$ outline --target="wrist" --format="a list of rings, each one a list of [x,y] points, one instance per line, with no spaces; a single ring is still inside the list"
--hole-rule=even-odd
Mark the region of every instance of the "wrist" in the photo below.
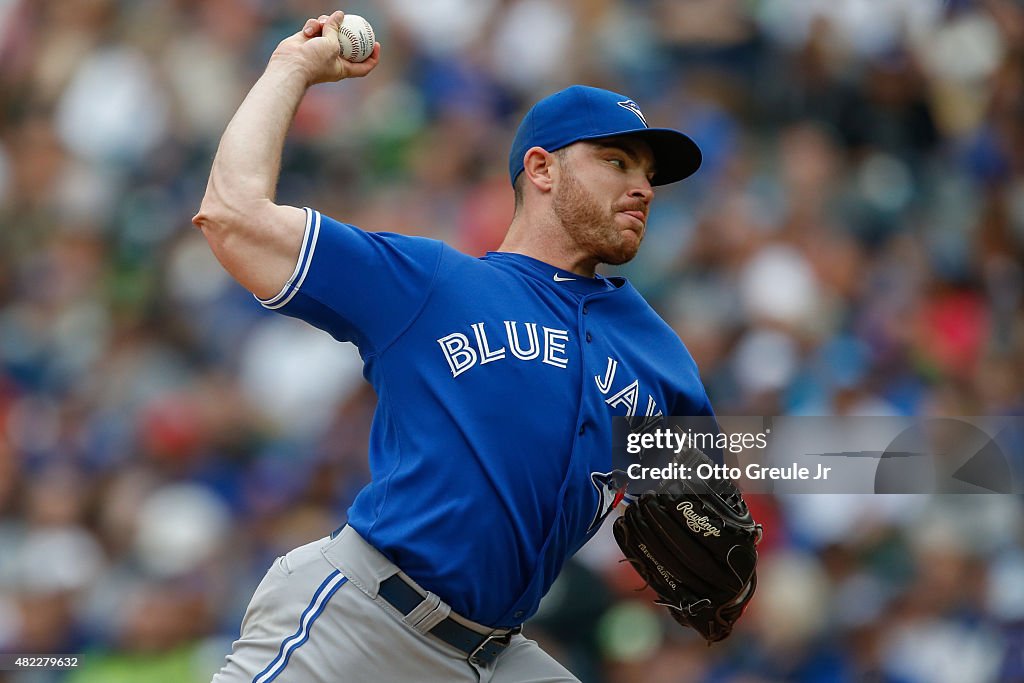
[[[300,83],[305,89],[316,83],[311,68],[295,55],[274,53],[271,57],[265,70],[265,75],[288,81]]]

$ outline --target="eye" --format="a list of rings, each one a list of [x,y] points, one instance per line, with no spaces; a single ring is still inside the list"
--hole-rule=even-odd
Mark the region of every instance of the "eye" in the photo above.
[[[609,163],[616,166],[621,169],[626,169],[626,163],[624,159],[616,157],[608,159]]]

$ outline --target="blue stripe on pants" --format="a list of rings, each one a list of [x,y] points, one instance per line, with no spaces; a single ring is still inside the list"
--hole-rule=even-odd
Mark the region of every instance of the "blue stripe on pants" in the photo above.
[[[269,683],[278,677],[287,665],[292,654],[307,641],[314,623],[336,591],[348,580],[339,570],[334,570],[317,589],[311,601],[300,617],[298,630],[283,641],[277,655],[268,666],[253,679],[253,683]]]

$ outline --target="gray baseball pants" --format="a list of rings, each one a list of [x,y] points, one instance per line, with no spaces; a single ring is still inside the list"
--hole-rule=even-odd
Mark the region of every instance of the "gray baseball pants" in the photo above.
[[[513,635],[510,645],[487,667],[469,664],[467,655],[425,631],[447,616],[485,636],[493,630],[453,614],[448,606],[407,579],[426,599],[406,617],[377,594],[379,584],[400,570],[347,526],[334,538],[326,538],[300,547],[277,559],[255,592],[242,621],[240,638],[235,642],[223,668],[213,678],[212,683],[453,683],[580,683],[577,679],[536,644],[520,634]]]

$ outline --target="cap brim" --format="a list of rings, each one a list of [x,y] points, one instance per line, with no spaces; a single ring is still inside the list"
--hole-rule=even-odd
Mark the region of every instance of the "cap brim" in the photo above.
[[[582,138],[580,140],[627,136],[636,136],[645,140],[653,152],[655,160],[655,173],[651,181],[652,186],[666,185],[687,178],[698,170],[702,162],[702,154],[696,143],[686,135],[676,130],[663,128],[640,128],[638,129]]]

